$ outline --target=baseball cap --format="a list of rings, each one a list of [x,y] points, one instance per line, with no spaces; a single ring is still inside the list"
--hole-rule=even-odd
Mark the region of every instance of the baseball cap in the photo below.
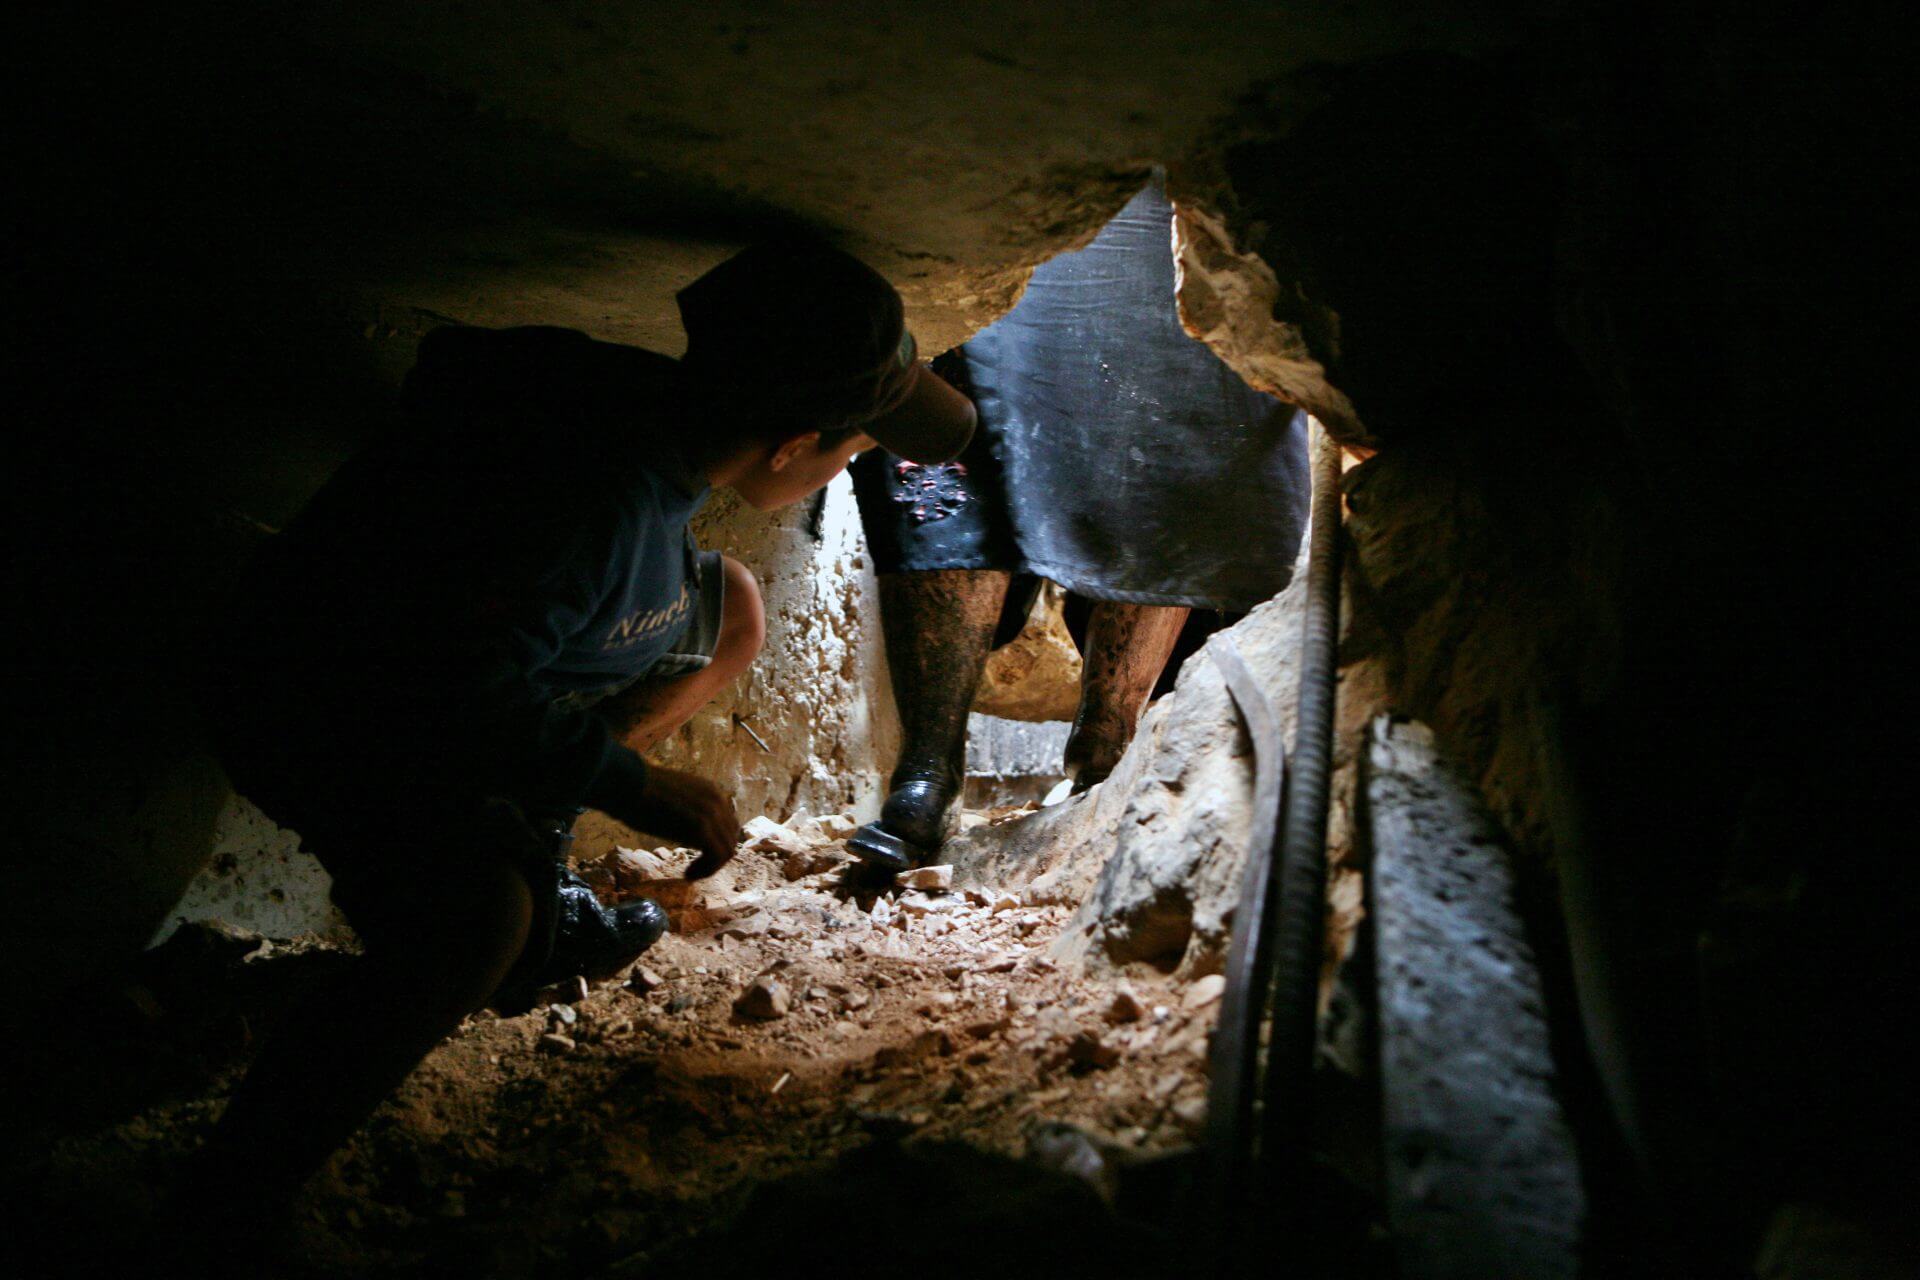
[[[898,293],[885,278],[857,258],[822,242],[791,239],[754,245],[715,267],[676,294],[689,345],[681,364],[710,396],[742,413],[761,418],[790,418],[823,430],[857,427],[894,453],[914,462],[939,462],[958,456],[971,437],[977,419],[973,403],[922,363]]]

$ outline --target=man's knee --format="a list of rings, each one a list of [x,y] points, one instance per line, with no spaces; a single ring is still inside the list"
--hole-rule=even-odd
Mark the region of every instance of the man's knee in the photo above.
[[[400,968],[434,974],[450,995],[475,1006],[489,994],[524,950],[530,931],[533,909],[531,890],[525,877],[503,857],[468,856],[439,876],[432,895],[402,894],[406,901],[392,904],[396,909],[381,912],[378,936],[364,929],[370,954]]]
[[[764,645],[766,630],[764,604],[758,584],[751,571],[733,557],[723,557],[722,565],[725,582],[725,592],[719,639],[713,658],[714,666],[733,674],[745,670]]]

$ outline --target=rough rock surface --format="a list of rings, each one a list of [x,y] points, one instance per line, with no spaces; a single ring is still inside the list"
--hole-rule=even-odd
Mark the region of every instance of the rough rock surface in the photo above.
[[[1107,781],[1081,795],[1034,813],[1016,812],[970,828],[944,851],[960,885],[1020,885],[1027,900],[1073,904],[1077,910],[1054,950],[1059,959],[1097,968],[1143,963],[1192,975],[1217,969],[1223,958],[1250,833],[1253,767],[1249,743],[1218,669],[1203,652],[1187,660],[1173,691],[1151,706],[1132,745]],[[1333,796],[1329,821],[1328,928],[1322,978],[1323,1004],[1364,915],[1362,878],[1352,859],[1354,769],[1362,727],[1384,700],[1379,668],[1366,662],[1342,671],[1335,735]],[[1289,750],[1294,733],[1305,584],[1304,557],[1289,588],[1226,632],[1272,700]]]
[[[1063,613],[1065,593],[1057,584],[1046,582],[1019,637],[989,655],[972,709],[975,713],[1022,721],[1071,721],[1079,704],[1082,658],[1067,629]]]
[[[1297,285],[1282,285],[1272,268],[1257,255],[1239,250],[1224,220],[1196,200],[1176,201],[1174,236],[1177,305],[1183,328],[1193,337],[1207,343],[1222,360],[1252,386],[1306,408],[1342,442],[1363,442],[1366,434],[1349,398],[1329,382],[1324,366],[1312,353],[1300,324],[1276,323],[1276,315],[1312,305],[1298,295]],[[1319,328],[1337,328],[1337,317],[1321,308]],[[1280,299],[1284,288],[1290,295],[1284,304]]]
[[[1411,15],[1343,6],[1222,7],[1210,0],[1173,0],[1101,22],[998,0],[970,7],[963,30],[931,11],[876,14],[844,2],[774,9],[742,0],[599,9],[586,14],[484,0],[450,21],[441,13],[354,2],[254,25],[177,15],[166,30],[208,64],[245,69],[201,85],[166,63],[167,42],[140,41],[174,106],[149,127],[176,146],[232,154],[254,114],[233,109],[234,96],[301,137],[305,184],[241,167],[233,180],[286,199],[268,212],[297,226],[353,214],[357,235],[317,237],[297,248],[314,274],[363,283],[375,297],[480,323],[540,321],[588,326],[611,338],[646,341],[673,334],[672,279],[724,256],[725,245],[792,224],[831,228],[900,282],[928,350],[958,342],[1011,306],[1033,264],[1084,240],[1136,190],[1148,164],[1181,159],[1249,88],[1307,63],[1384,53],[1425,37]],[[408,235],[407,214],[435,217],[439,236]],[[270,168],[279,154],[246,152],[228,162]],[[375,210],[352,204],[375,181],[385,197]]]
[[[213,854],[191,883],[149,945],[160,945],[186,922],[217,920],[281,940],[304,934],[328,934],[347,931],[346,921],[330,901],[331,878],[317,860],[301,850],[297,834],[279,827],[246,798],[230,794],[215,821]]]
[[[1405,1275],[1418,1276],[1514,1274],[1545,1278],[1577,1276],[1588,1204],[1573,1137],[1560,1101],[1540,969],[1520,918],[1515,863],[1505,837],[1465,778],[1437,751],[1427,726],[1380,716],[1369,729],[1364,786],[1377,909],[1379,1021],[1387,1197]]]
[[[1074,904],[1079,908],[1057,948],[1062,958],[1206,967],[1223,944],[1250,820],[1251,757],[1218,669],[1201,654],[1186,663],[1174,691],[1154,706],[1115,772],[1100,787],[1020,821],[978,827],[960,837],[946,852],[961,884],[995,885],[1023,881],[1028,898]],[[1295,686],[1302,589],[1297,585],[1255,611],[1229,632],[1258,678],[1276,693]],[[1293,721],[1292,698],[1275,698],[1288,733]]]
[[[478,1276],[657,1274],[664,1250],[687,1248],[664,1273],[698,1273],[727,1259],[687,1237],[736,1216],[750,1188],[889,1149],[969,1148],[979,1155],[967,1178],[1019,1176],[1024,1160],[1057,1167],[1062,1139],[1100,1164],[1159,1157],[1189,1145],[1204,1117],[1206,1044],[1217,1010],[1189,1008],[1184,982],[1150,974],[1128,983],[1131,1018],[1112,1021],[1116,987],[1053,961],[1046,952],[1071,910],[1001,894],[904,890],[839,872],[786,881],[777,855],[747,848],[701,888],[709,917],[679,922],[623,980],[559,983],[522,1015],[476,1014],[439,1046],[301,1196],[294,1218],[302,1274],[331,1277],[415,1275],[457,1257]],[[75,1056],[70,1036],[30,1036],[17,1048],[26,1079],[68,1104],[22,1110],[0,1169],[20,1192],[25,1256],[79,1258],[69,1274],[97,1274],[73,1218],[110,1224],[116,1240],[155,1186],[170,1183],[214,1120],[253,1039],[271,1035],[313,984],[341,971],[341,949],[307,940],[284,948],[248,933],[194,926],[148,957],[138,1019],[76,1012],[90,1051]],[[621,898],[684,886],[685,851],[618,854],[602,869]],[[934,1226],[908,1231],[880,1253],[895,1272],[918,1238],[950,1254],[953,1234]],[[988,1227],[980,1255],[1032,1260]],[[922,1194],[903,1203],[947,1213],[953,1196]],[[1041,1223],[1048,1238],[1062,1230],[1051,1200]],[[849,1219],[815,1213],[808,1229]],[[868,1189],[856,1213],[885,1198]]]

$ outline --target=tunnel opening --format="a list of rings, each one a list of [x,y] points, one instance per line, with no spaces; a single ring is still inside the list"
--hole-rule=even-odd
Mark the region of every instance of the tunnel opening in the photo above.
[[[1034,267],[1085,244],[1168,157],[1181,322],[1247,384],[1304,408],[1347,448],[1340,677],[1309,1181],[1293,1205],[1323,1229],[1271,1232],[1246,1265],[1326,1274],[1533,1274],[1871,1276],[1915,1271],[1901,1168],[1919,1124],[1890,1061],[1888,993],[1913,985],[1905,811],[1905,426],[1852,396],[1894,368],[1873,312],[1907,153],[1883,132],[1895,43],[1873,17],[1563,4],[1518,28],[1505,16],[1167,5],[1109,23],[992,4],[979,32],[818,10],[476,8],[459,27],[370,5],[247,23],[216,7],[91,31],[83,14],[28,17],[43,145],[10,294],[9,366],[32,437],[8,483],[22,656],[10,705],[19,854],[6,860],[9,1063],[29,1088],[7,1123],[6,1179],[57,1275],[106,1250],[159,1259],[174,1177],[216,1120],[240,1067],[356,949],[294,837],[232,794],[197,730],[183,671],[245,563],[357,446],[382,434],[422,336],[445,324],[550,324],[677,356],[676,289],[752,239],[825,233],[897,284],[924,350],[955,348],[1011,310]],[[525,1009],[469,1018],[307,1192],[293,1239],[317,1273],[617,1274],[756,1267],[827,1238],[867,1267],[1193,1268],[1210,1228],[1164,1216],[1196,1201],[1189,1150],[1207,1140],[1209,1071],[1254,768],[1231,694],[1206,649],[1188,655],[1105,784],[1057,802],[1075,654],[1061,601],[1045,601],[982,678],[958,831],[941,860],[889,892],[849,874],[845,841],[881,807],[903,741],[859,498],[847,481],[771,520],[722,494],[695,527],[759,574],[771,638],[765,660],[662,744],[658,760],[707,770],[757,823],[724,880],[686,886],[687,854],[589,814],[576,828],[573,867],[608,899],[655,897],[680,928],[620,979],[546,988]],[[1262,685],[1296,681],[1300,600],[1283,592],[1234,624],[1232,641]],[[1801,465],[1810,400],[1849,433],[1847,484],[1808,486]],[[849,1200],[916,1224],[883,1247],[847,1225]],[[1832,537],[1783,538],[1782,512]]]
[[[605,904],[650,900],[664,907],[672,933],[616,975],[572,978],[466,1019],[303,1195],[295,1247],[325,1273],[379,1274],[459,1259],[490,1274],[668,1266],[721,1249],[736,1274],[759,1274],[763,1216],[858,1210],[849,1188],[904,1181],[941,1196],[941,1217],[973,1215],[1038,1267],[1050,1257],[1086,1259],[1093,1235],[1123,1272],[1169,1249],[1166,1218],[1184,1198],[1140,1191],[1189,1163],[1206,1118],[1206,1064],[1245,816],[1244,763],[1203,645],[1245,612],[1214,610],[1177,643],[1139,712],[1145,764],[1130,750],[1109,782],[1072,796],[1063,768],[1088,636],[1088,605],[1047,580],[1010,595],[968,719],[966,783],[955,838],[937,861],[889,881],[852,860],[845,841],[878,805],[879,766],[893,743],[868,540],[844,479],[787,522],[772,524],[722,495],[701,518],[701,536],[749,559],[768,584],[779,668],[753,673],[663,742],[652,757],[730,781],[745,823],[741,855],[712,881],[684,878],[694,854],[589,812],[577,821],[569,865]],[[254,1047],[281,1031],[301,999],[360,952],[318,862],[244,795],[231,795],[215,818],[212,855],[94,1013],[114,1050],[72,1084],[77,1112],[44,1116],[31,1141],[50,1145],[51,1199],[143,1216],[165,1211],[151,1171],[181,1162],[206,1136]],[[1292,598],[1258,605],[1262,639],[1242,642],[1284,684],[1289,658],[1270,649],[1298,618]],[[1170,284],[1173,246],[1163,226],[1158,251]],[[939,1275],[950,1259],[937,1247],[919,1264]],[[1153,801],[1128,803],[1154,769]],[[1363,1196],[1345,1225],[1364,1234]],[[250,524],[243,542],[280,536]]]

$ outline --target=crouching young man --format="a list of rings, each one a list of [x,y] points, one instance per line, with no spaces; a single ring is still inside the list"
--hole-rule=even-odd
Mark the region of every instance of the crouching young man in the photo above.
[[[765,632],[758,585],[739,562],[696,549],[686,526],[713,488],[729,487],[757,509],[779,508],[817,491],[876,440],[903,456],[929,462],[957,455],[973,429],[973,407],[920,364],[895,290],[858,260],[820,245],[789,243],[747,249],[678,295],[689,348],[681,361],[558,329],[443,329],[427,335],[403,392],[409,423],[342,467],[254,570],[211,647],[203,701],[215,743],[238,789],[299,835],[333,875],[335,899],[366,945],[351,974],[271,1035],[181,1195],[193,1210],[219,1202],[233,1218],[285,1200],[439,1041],[509,984],[527,986],[628,962],[666,928],[651,902],[606,911],[563,867],[567,830],[582,806],[701,851],[688,875],[709,876],[733,855],[738,832],[730,797],[700,776],[646,766],[640,758],[752,662]]]

